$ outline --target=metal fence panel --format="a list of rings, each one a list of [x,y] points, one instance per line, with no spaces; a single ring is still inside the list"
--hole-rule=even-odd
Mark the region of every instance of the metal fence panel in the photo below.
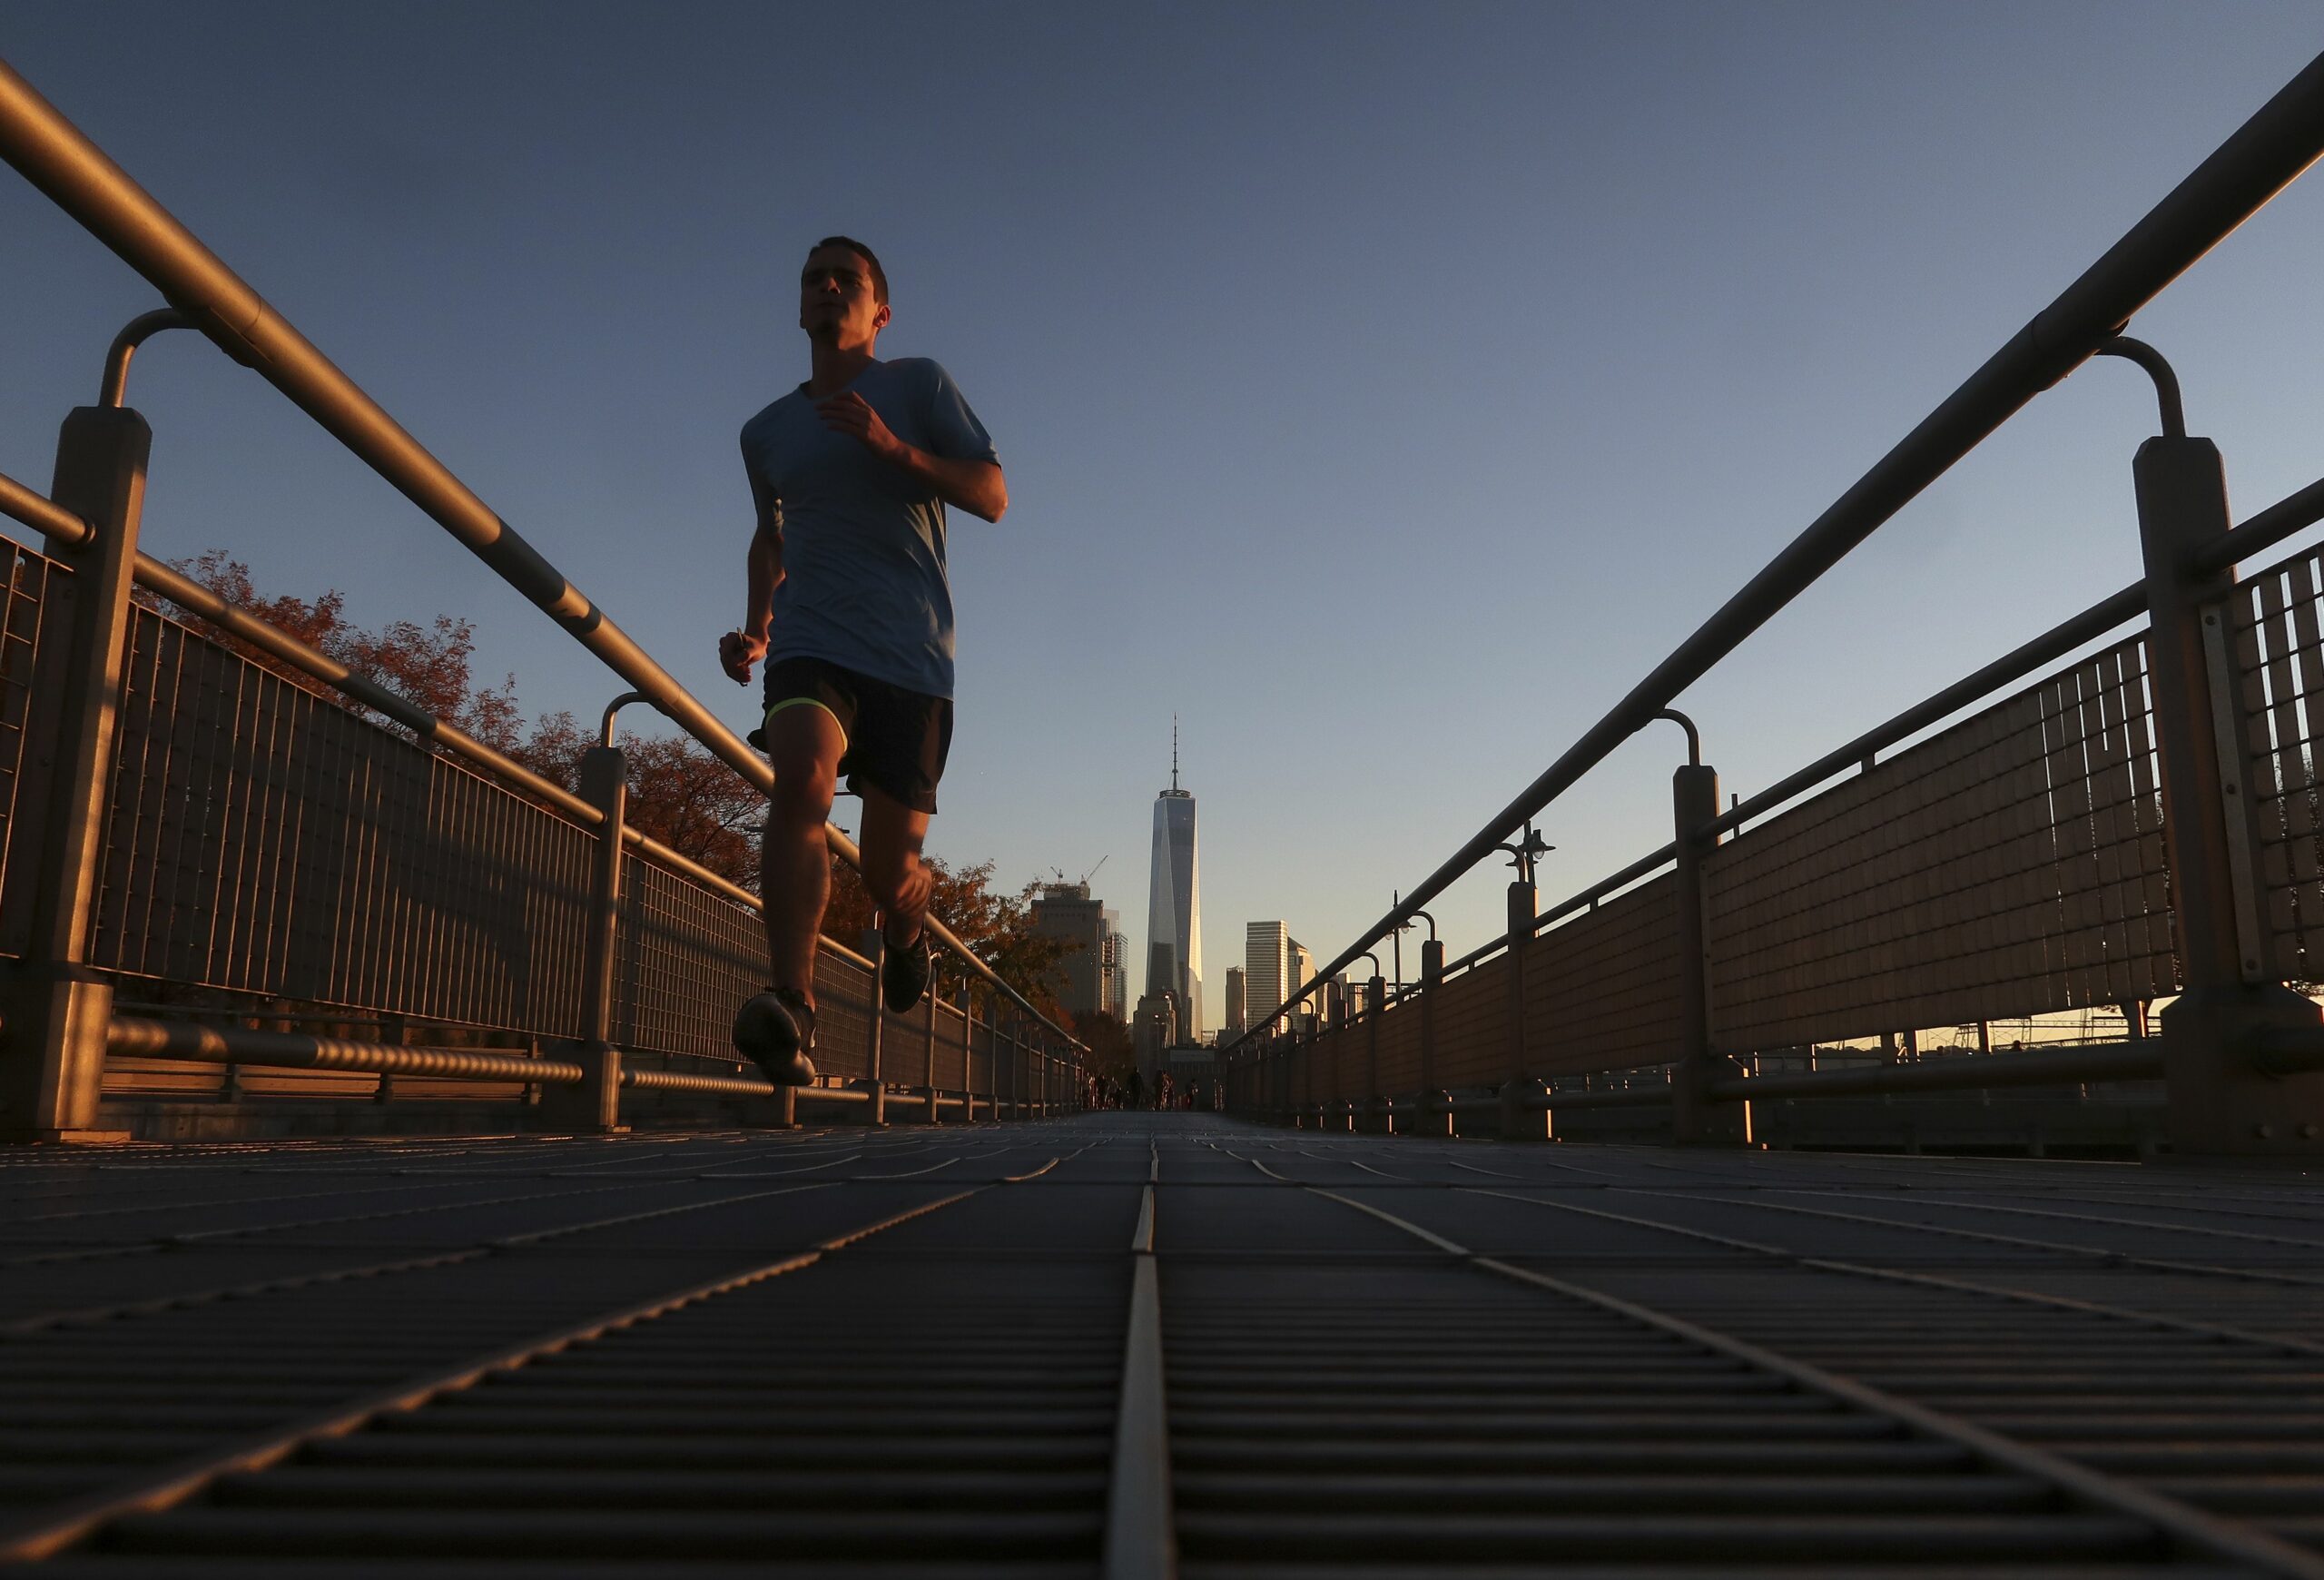
[[[1506,953],[1447,980],[1440,986],[1436,1024],[1439,1050],[1437,1062],[1440,1081],[1447,1087],[1498,1084],[1509,1075],[1508,1042],[1508,974],[1512,963]]]
[[[2176,991],[2161,808],[2142,636],[2122,642],[1722,845],[1705,864],[1713,1042],[1724,1052],[1766,1050],[1827,1039],[2109,1004]]]
[[[1299,1045],[1293,1094],[1294,1102],[1327,1101],[1335,1089],[1337,1066],[1344,1039],[1343,1032],[1323,1032]]]
[[[1314,1094],[1319,1100],[1331,1103],[1361,1091],[1364,1047],[1361,1033],[1343,1028],[1321,1035],[1316,1045],[1315,1070]]]
[[[37,842],[21,817],[38,806],[43,753],[27,749],[29,740],[47,725],[37,699],[56,695],[52,687],[34,684],[44,652],[44,629],[61,636],[70,574],[45,557],[0,538],[0,954],[19,955],[26,949]],[[51,640],[44,648],[52,659],[62,640]]]
[[[1537,936],[1524,955],[1527,1062],[1535,1074],[1567,1073],[1656,1062],[1674,1058],[1679,1032],[1677,993],[1677,934],[1674,875],[1667,874]]]
[[[2315,747],[2324,724],[2324,643],[2319,643],[2319,603],[2324,600],[2324,564],[2311,548],[2250,578],[2230,604],[2239,681],[2247,721],[2249,767],[2260,826],[2260,876],[2266,909],[2270,970],[2290,981],[2310,984],[2324,977],[2324,801]]]
[[[184,983],[472,1024],[571,1036],[577,1024],[578,965],[586,912],[590,834],[145,608],[134,611],[117,744],[107,854],[90,959],[103,968]]]
[[[1379,1077],[1383,1094],[1407,1093],[1417,1089],[1421,1080],[1421,1007],[1417,1000],[1408,999],[1384,1012],[1379,1022]]]
[[[977,1024],[972,1046],[966,1046],[960,1059],[960,1071],[952,1083],[966,1090],[984,1093],[993,1092],[996,1076],[993,1049],[993,1030],[989,1022]]]
[[[763,921],[758,913],[631,852],[624,861],[623,898],[616,940],[615,1000],[611,1037],[623,1048],[731,1059],[730,1024],[734,1006],[763,989],[769,972]],[[818,1042],[829,1038],[819,1008]],[[825,995],[819,973],[818,1004]]]
[[[937,1026],[936,1085],[942,1090],[960,1090],[963,1084],[963,1072],[967,1063],[964,1054],[966,1037],[962,1014],[956,1005],[948,1002],[940,1009]]]
[[[109,813],[108,845],[89,959],[107,971],[303,1004],[561,1039],[580,1032],[580,975],[596,834],[149,609],[133,612]],[[635,1052],[736,1061],[729,1039],[733,1009],[766,981],[763,923],[755,911],[633,852],[625,857],[615,952],[614,1042]],[[13,833],[18,755],[48,563],[19,549],[12,559],[0,636],[0,841]],[[825,1074],[852,1079],[868,1073],[866,1036],[876,985],[862,964],[826,950],[818,967],[818,1066]],[[30,873],[19,869],[6,884],[0,914],[21,916]]]

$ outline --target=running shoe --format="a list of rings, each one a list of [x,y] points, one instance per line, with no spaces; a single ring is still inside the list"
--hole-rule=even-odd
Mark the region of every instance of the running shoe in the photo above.
[[[770,1081],[778,1086],[806,1086],[815,1083],[816,1071],[808,1052],[813,1047],[814,1012],[799,992],[790,989],[771,987],[745,1001],[737,1013],[732,1032],[734,1048],[755,1063]]]
[[[931,950],[924,935],[905,945],[885,944],[881,975],[884,1003],[890,1012],[901,1014],[914,1008],[927,991],[932,976]]]

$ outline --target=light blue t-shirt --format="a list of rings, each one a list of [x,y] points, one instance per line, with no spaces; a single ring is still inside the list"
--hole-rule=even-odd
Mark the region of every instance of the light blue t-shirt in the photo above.
[[[950,698],[953,689],[954,624],[946,568],[944,503],[905,472],[878,459],[854,437],[824,427],[803,384],[759,412],[743,428],[741,441],[746,471],[773,510],[782,534],[783,578],[775,590],[768,661],[803,657],[823,659],[923,695]],[[847,388],[867,400],[898,439],[941,459],[998,460],[990,437],[945,370],[931,359],[872,362]]]

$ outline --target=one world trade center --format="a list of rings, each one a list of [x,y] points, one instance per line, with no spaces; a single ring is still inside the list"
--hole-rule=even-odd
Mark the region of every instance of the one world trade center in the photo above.
[[[1178,785],[1177,727],[1173,720],[1172,786],[1158,795],[1154,810],[1151,875],[1147,922],[1148,960],[1145,990],[1147,994],[1169,993],[1175,1002],[1179,1039],[1189,1043],[1198,1041],[1202,1029],[1198,862],[1196,847],[1196,799]]]

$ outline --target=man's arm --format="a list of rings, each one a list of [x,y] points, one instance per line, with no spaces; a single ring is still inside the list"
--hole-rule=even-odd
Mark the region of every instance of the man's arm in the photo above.
[[[1006,481],[1000,465],[990,460],[942,458],[899,439],[870,404],[853,391],[842,391],[818,403],[818,412],[827,428],[853,436],[882,459],[906,472],[948,504],[990,522],[999,523],[1009,506]]]
[[[751,479],[758,522],[746,556],[746,610],[742,627],[721,637],[720,659],[723,669],[739,684],[748,684],[753,666],[766,654],[770,639],[773,592],[783,578],[782,538],[778,514],[755,475]]]

